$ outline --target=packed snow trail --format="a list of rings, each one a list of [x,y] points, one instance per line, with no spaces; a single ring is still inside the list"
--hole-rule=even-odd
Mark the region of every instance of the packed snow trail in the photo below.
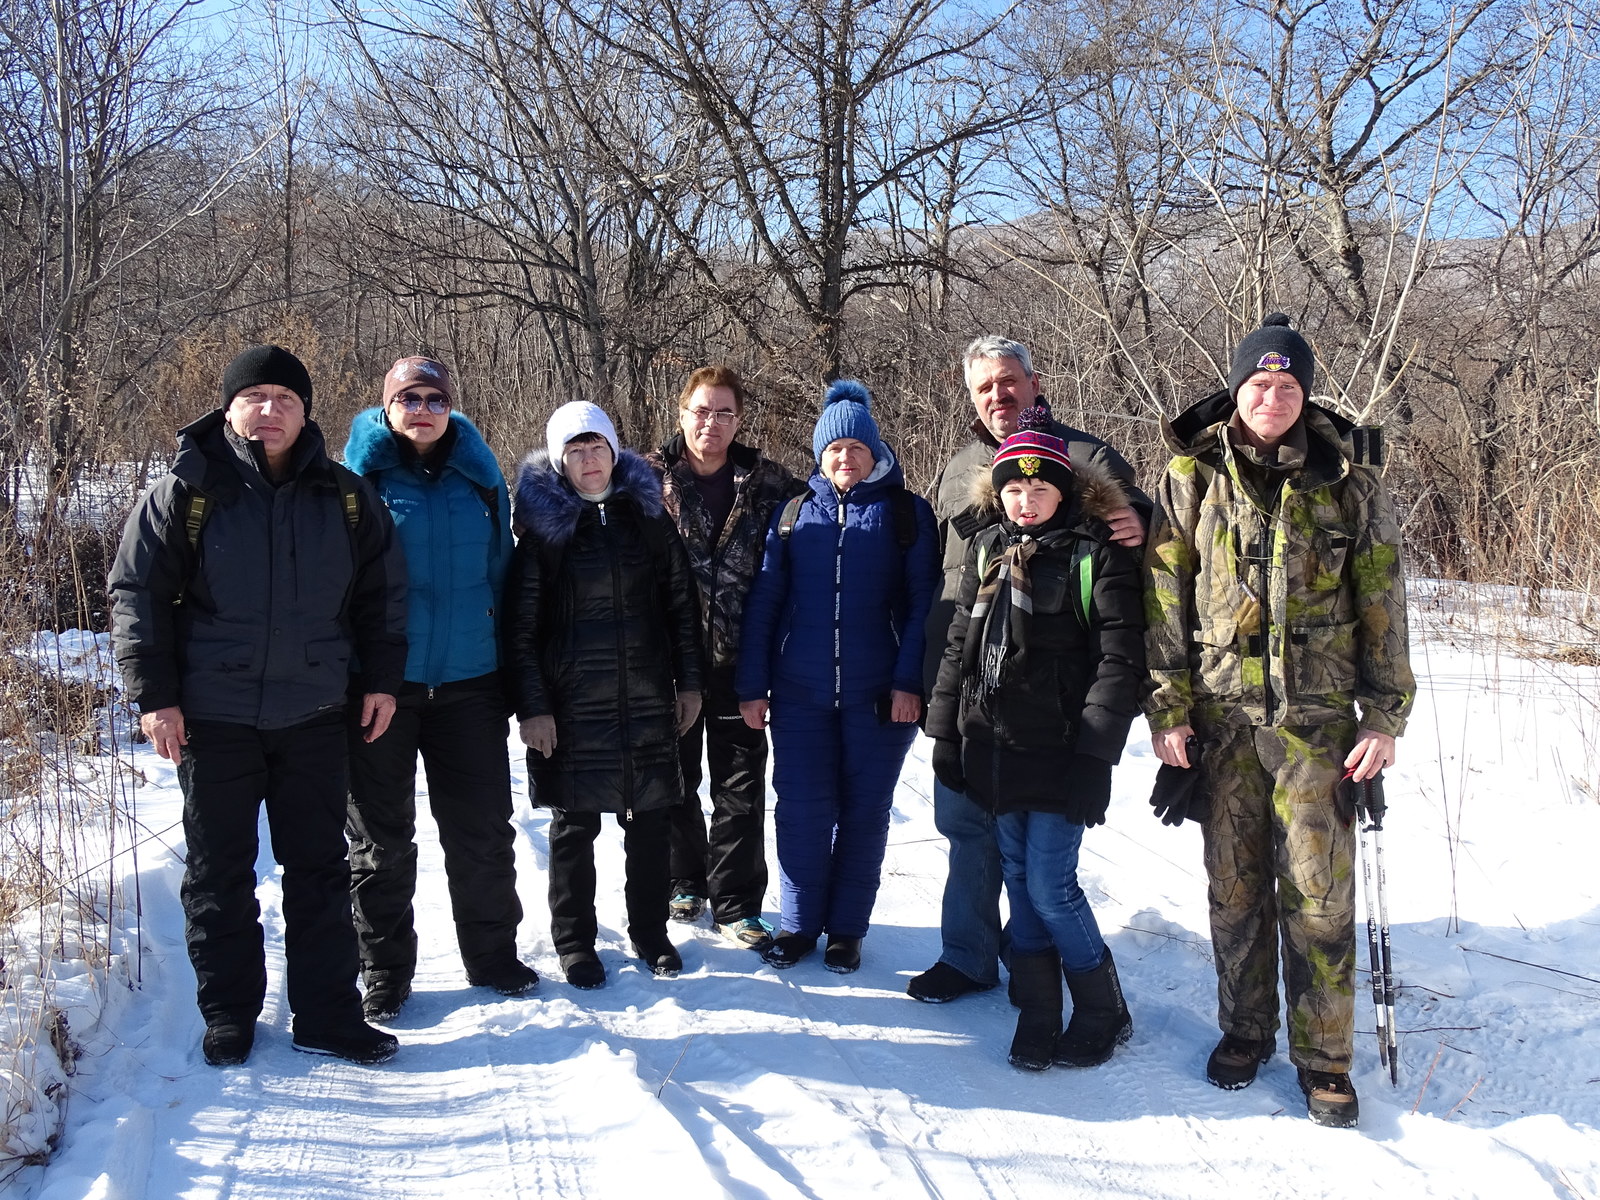
[[[1003,988],[940,1007],[906,998],[906,980],[935,961],[945,849],[933,826],[925,741],[914,749],[899,790],[881,896],[858,974],[832,975],[814,958],[780,973],[703,925],[671,928],[686,963],[679,979],[657,980],[626,954],[620,835],[610,821],[597,844],[605,989],[580,993],[563,982],[549,941],[544,869],[547,814],[518,801],[521,950],[544,976],[534,996],[511,1000],[466,985],[455,949],[437,840],[421,796],[418,920],[422,956],[414,996],[393,1026],[403,1045],[392,1063],[373,1069],[293,1052],[283,1000],[277,871],[263,835],[260,894],[268,928],[270,991],[255,1049],[242,1068],[205,1066],[178,901],[181,831],[143,851],[143,987],[114,986],[94,1016],[73,1016],[87,1053],[75,1085],[66,1142],[54,1162],[15,1181],[17,1196],[67,1200],[471,1198],[884,1197],[1168,1197],[1192,1200],[1385,1196],[1450,1200],[1600,1199],[1600,875],[1593,868],[1600,810],[1581,773],[1593,771],[1595,671],[1484,658],[1436,644],[1416,656],[1427,670],[1424,695],[1390,780],[1386,849],[1399,995],[1401,1087],[1392,1090],[1378,1064],[1363,952],[1357,1002],[1358,1132],[1311,1126],[1283,1045],[1252,1088],[1227,1094],[1203,1082],[1203,1061],[1217,1035],[1198,830],[1160,826],[1145,803],[1156,764],[1138,737],[1117,773],[1109,824],[1086,835],[1081,877],[1117,959],[1135,1021],[1134,1039],[1099,1069],[1021,1073],[1005,1063],[1014,1019]],[[165,830],[180,812],[170,768],[141,749],[140,820]]]

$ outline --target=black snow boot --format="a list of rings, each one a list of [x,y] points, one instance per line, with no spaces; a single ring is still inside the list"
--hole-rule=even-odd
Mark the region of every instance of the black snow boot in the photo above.
[[[1100,966],[1086,972],[1062,971],[1073,1002],[1073,1011],[1065,1031],[1058,1041],[1054,1062],[1073,1067],[1092,1067],[1108,1060],[1116,1045],[1128,1042],[1132,1032],[1132,1023],[1111,953],[1108,947]]]
[[[1011,989],[1019,1009],[1017,1025],[1009,1056],[1010,1064],[1025,1070],[1042,1071],[1051,1065],[1062,1026],[1063,991],[1060,959],[1054,948],[1036,954],[1013,954],[1011,964]]]
[[[1225,1033],[1208,1058],[1206,1069],[1206,1079],[1215,1086],[1227,1090],[1238,1090],[1249,1086],[1256,1078],[1259,1067],[1273,1056],[1275,1049],[1274,1038],[1258,1040]]]

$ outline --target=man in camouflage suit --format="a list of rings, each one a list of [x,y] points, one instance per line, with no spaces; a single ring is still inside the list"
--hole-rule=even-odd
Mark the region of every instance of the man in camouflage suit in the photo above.
[[[1207,1063],[1207,1078],[1221,1088],[1244,1088],[1274,1051],[1278,1019],[1276,938],[1281,929],[1290,1050],[1313,1119],[1327,1125],[1355,1125],[1358,1102],[1349,1081],[1354,1010],[1354,834],[1336,812],[1335,793],[1347,769],[1360,781],[1392,764],[1416,685],[1409,665],[1399,529],[1378,473],[1353,459],[1350,422],[1307,401],[1315,365],[1310,345],[1275,313],[1239,343],[1224,391],[1201,401],[1162,428],[1174,455],[1161,482],[1147,553],[1147,654],[1153,687],[1145,704],[1156,753],[1165,764],[1190,768],[1186,739],[1195,735],[1211,804],[1202,824],[1223,1037]]]
[[[700,717],[679,741],[685,796],[671,814],[672,919],[689,923],[699,918],[708,904],[721,931],[737,944],[759,950],[771,942],[771,927],[760,917],[768,878],[764,849],[766,733],[749,728],[741,717],[732,687],[745,599],[761,562],[767,529],[778,506],[806,489],[786,468],[736,439],[747,397],[740,375],[728,365],[712,365],[692,371],[679,396],[679,431],[647,459],[662,475],[664,504],[684,539],[696,579],[710,668]],[[698,794],[703,745],[709,770],[712,811],[709,837]]]

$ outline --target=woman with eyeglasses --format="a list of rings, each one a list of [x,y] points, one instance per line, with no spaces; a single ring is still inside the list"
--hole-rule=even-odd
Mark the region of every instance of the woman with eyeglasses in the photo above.
[[[517,955],[516,934],[522,911],[516,891],[505,689],[500,672],[500,599],[512,551],[507,486],[495,456],[471,421],[455,409],[455,386],[445,365],[428,357],[406,357],[395,362],[382,380],[382,404],[355,417],[345,451],[346,464],[372,482],[393,517],[406,558],[409,586],[407,665],[395,717],[386,736],[368,744],[352,727],[349,822],[353,914],[360,944],[366,1017],[379,1022],[394,1019],[410,995],[418,952],[413,913],[417,868],[414,781],[420,752],[442,847],[458,945],[469,983],[513,997],[535,988],[539,977]]]
[[[675,977],[683,963],[668,935],[669,815],[682,796],[677,739],[696,722],[701,706],[702,659],[695,583],[684,543],[663,507],[661,481],[640,454],[621,449],[610,417],[595,404],[577,401],[559,407],[546,424],[546,446],[527,455],[516,478],[514,519],[519,538],[511,575],[510,657],[533,800],[553,810],[549,826],[549,901],[554,945],[569,984],[584,989],[603,987],[607,972],[596,952],[598,929],[593,845],[609,812],[624,830],[626,930],[634,953],[654,976]]]

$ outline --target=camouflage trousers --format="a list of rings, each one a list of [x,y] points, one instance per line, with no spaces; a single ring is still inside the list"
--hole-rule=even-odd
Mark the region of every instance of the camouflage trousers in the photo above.
[[[1303,727],[1258,727],[1206,721],[1196,712],[1195,729],[1204,744],[1202,758],[1211,796],[1211,811],[1203,826],[1211,928],[1218,979],[1219,1023],[1223,1032],[1258,1040],[1273,1039],[1279,1027],[1277,946],[1281,937],[1290,1058],[1298,1068],[1345,1072],[1351,1065],[1354,1009],[1354,830],[1340,822],[1332,798],[1357,731],[1353,720]]]

